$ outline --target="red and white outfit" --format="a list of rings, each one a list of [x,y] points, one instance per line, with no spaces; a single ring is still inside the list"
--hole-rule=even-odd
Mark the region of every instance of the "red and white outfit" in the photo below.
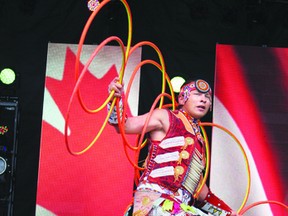
[[[172,215],[182,216],[187,215],[193,216],[198,215],[203,216],[207,214],[198,209],[188,205],[193,199],[193,195],[196,191],[201,179],[205,166],[205,160],[204,141],[199,131],[199,127],[197,121],[189,116],[183,111],[179,110],[173,111],[167,110],[169,116],[170,126],[166,135],[163,140],[159,141],[149,140],[149,154],[146,160],[146,168],[142,175],[134,196],[134,203],[133,216],[147,215],[151,216]],[[221,216],[230,214],[228,212],[220,212],[219,210],[217,215]],[[206,202],[201,205],[207,207]]]

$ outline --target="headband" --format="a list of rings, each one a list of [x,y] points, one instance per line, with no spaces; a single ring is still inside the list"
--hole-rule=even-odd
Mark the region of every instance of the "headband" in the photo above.
[[[205,81],[201,79],[197,79],[199,80],[193,81],[183,86],[180,91],[179,96],[179,97],[183,97],[185,102],[188,100],[191,91],[196,90],[202,93],[210,93],[208,94],[212,96],[212,91],[208,83]]]

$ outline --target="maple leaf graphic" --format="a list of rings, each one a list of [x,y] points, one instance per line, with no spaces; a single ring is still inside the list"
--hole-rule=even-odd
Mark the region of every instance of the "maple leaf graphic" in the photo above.
[[[39,175],[37,195],[37,204],[52,212],[57,215],[95,215],[96,212],[106,215],[118,215],[123,213],[127,205],[132,198],[134,170],[128,161],[123,149],[122,139],[112,126],[107,125],[100,137],[91,149],[84,154],[79,156],[73,156],[68,153],[64,140],[64,135],[53,125],[43,120],[42,127]],[[81,107],[77,97],[74,98],[69,120],[69,126],[71,133],[69,137],[69,143],[73,151],[80,151],[86,147],[94,138],[102,125],[107,114],[106,108],[95,114],[88,114]],[[47,77],[46,80],[46,87],[49,91],[63,116],[66,116],[67,106],[71,95],[76,82],[75,79],[74,69],[76,56],[68,47],[66,53],[64,75],[61,81]],[[98,108],[108,96],[107,87],[111,80],[118,75],[115,66],[112,66],[105,76],[100,79],[97,78],[87,71],[80,86],[81,95],[86,106],[92,109]],[[130,143],[135,142],[135,136],[129,135],[128,139]],[[80,65],[79,71],[83,70],[83,65]],[[50,110],[48,116],[54,114]],[[129,107],[126,113],[130,114]]]

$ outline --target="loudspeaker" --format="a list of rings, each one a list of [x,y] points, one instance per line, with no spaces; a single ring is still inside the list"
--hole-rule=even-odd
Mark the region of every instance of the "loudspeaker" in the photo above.
[[[19,113],[18,98],[9,98],[0,98],[0,216],[8,216],[13,215],[14,188],[15,180],[16,167],[17,149],[17,143],[18,125]]]

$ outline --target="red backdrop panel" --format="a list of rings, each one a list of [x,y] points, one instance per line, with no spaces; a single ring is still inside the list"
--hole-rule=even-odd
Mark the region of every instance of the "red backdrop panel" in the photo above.
[[[287,169],[288,137],[287,132],[288,120],[288,99],[287,92],[288,66],[286,62],[288,49],[222,45],[217,45],[216,60],[215,91],[213,121],[229,129],[238,138],[247,154],[251,171],[251,188],[246,206],[257,201],[272,200],[278,201],[287,204],[287,184],[288,180]],[[233,206],[236,209],[240,207],[245,195],[248,179],[243,155],[233,140],[218,129],[213,129],[211,171],[211,187]],[[275,205],[263,205],[254,208],[245,215],[287,215],[287,211],[282,208]]]
[[[64,142],[64,132],[65,118],[69,101],[76,82],[74,70],[77,49],[72,45],[50,44],[48,57],[42,131],[39,174],[37,197],[37,215],[122,215],[133,196],[133,185],[134,171],[125,154],[121,136],[115,132],[114,128],[108,125],[92,148],[80,156],[74,156],[69,153]],[[111,80],[118,75],[118,71],[121,67],[122,56],[118,47],[106,47],[96,60],[97,68],[89,67],[80,85],[80,91],[84,104],[91,109],[95,109],[102,105],[108,96],[107,87]],[[98,133],[107,115],[106,107],[96,114],[89,114],[83,110],[77,97],[74,97],[69,120],[69,144],[73,151],[80,151],[89,145]],[[133,103],[129,103],[128,115],[131,115],[131,105],[137,113],[138,101],[134,99]],[[140,52],[136,52],[130,67],[140,62]],[[87,57],[96,46],[87,46],[82,55]],[[135,143],[135,136],[127,136],[131,144]],[[138,93],[137,84],[132,91]],[[139,76],[136,76],[135,83],[139,83]],[[80,72],[84,66],[80,63]],[[128,154],[133,158],[133,151]]]

